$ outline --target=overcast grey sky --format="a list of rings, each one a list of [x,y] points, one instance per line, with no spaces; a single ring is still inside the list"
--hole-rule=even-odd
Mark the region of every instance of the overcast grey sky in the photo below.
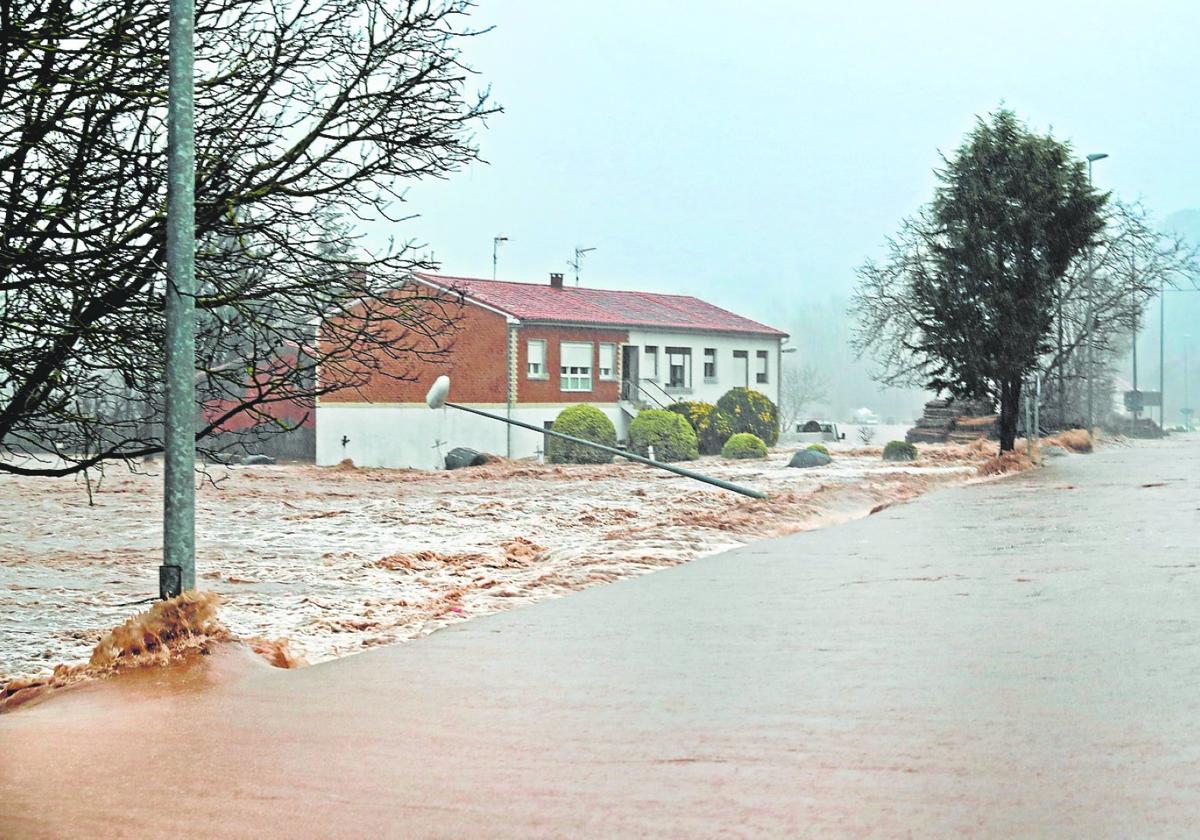
[[[563,270],[575,244],[598,247],[585,261],[584,285],[694,293],[770,322],[775,302],[850,290],[854,270],[931,192],[938,150],[952,151],[978,115],[1004,102],[1033,125],[1070,141],[1080,154],[1101,150],[1112,156],[1096,166],[1096,182],[1130,198],[1140,195],[1159,217],[1200,204],[1200,105],[1196,95],[1200,2],[1114,2],[806,2],[737,3],[616,0],[481,0],[473,20],[496,28],[469,46],[468,58],[504,109],[478,137],[487,164],[412,190],[409,210],[422,215],[394,231],[427,242],[447,272],[490,277],[492,237],[502,232],[512,239],[501,251],[500,278],[541,281],[549,271]]]

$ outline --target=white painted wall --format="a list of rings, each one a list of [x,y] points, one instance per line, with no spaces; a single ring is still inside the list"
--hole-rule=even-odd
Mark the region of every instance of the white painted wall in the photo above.
[[[705,333],[640,330],[630,329],[628,343],[640,347],[652,345],[658,346],[659,366],[658,382],[665,387],[668,377],[666,351],[666,346],[691,348],[692,386],[690,394],[673,389],[668,392],[678,400],[695,400],[714,403],[731,388],[748,385],[743,378],[735,375],[734,350],[746,350],[749,357],[749,388],[762,392],[778,406],[779,400],[779,351],[781,339],[762,336],[735,336]],[[717,352],[717,376],[715,382],[706,382],[703,375],[705,348],[715,348]],[[756,362],[755,353],[760,350],[768,351],[768,383],[762,384],[755,382]],[[643,365],[641,376],[648,376]]]
[[[512,428],[512,453],[515,458],[531,457],[543,447],[544,435],[451,408],[432,410],[423,404],[320,403],[316,411],[316,458],[319,465],[334,465],[349,457],[358,466],[398,468],[443,469],[445,455],[452,447],[461,446],[503,456],[506,452],[507,429]],[[567,404],[514,405],[512,418],[541,427],[544,421],[553,421]],[[620,438],[627,427],[627,420],[616,404],[594,404],[614,421]],[[503,403],[471,406],[502,416],[507,412]],[[445,442],[439,452],[435,445],[438,440]],[[343,446],[343,436],[350,440]]]

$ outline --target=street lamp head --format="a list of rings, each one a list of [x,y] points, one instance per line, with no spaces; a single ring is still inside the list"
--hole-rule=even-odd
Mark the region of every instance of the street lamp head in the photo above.
[[[495,242],[504,242],[508,241],[508,237],[504,235],[497,235],[494,239]]]
[[[441,375],[435,381],[427,393],[426,401],[429,408],[436,409],[444,407],[448,398],[450,387],[450,382],[449,377],[445,375]]]
[[[1106,153],[1091,153],[1086,156],[1088,161],[1091,162],[1097,161],[1108,157],[1109,155]]]

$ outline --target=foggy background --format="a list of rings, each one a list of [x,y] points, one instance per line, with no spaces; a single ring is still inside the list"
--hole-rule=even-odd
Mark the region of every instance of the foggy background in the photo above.
[[[1200,239],[1196,33],[1200,30],[1200,4],[1193,2],[860,2],[851,7],[783,0],[753,4],[618,0],[607,3],[481,0],[470,23],[495,29],[472,42],[465,57],[505,109],[478,138],[488,165],[475,166],[444,182],[417,185],[403,211],[421,215],[401,224],[373,223],[372,237],[421,241],[450,274],[491,277],[493,236],[511,237],[500,249],[499,278],[543,283],[549,271],[564,271],[576,245],[598,249],[584,258],[582,285],[693,294],[791,332],[798,349],[784,363],[817,362],[831,374],[829,410],[839,420],[861,405],[904,423],[919,413],[923,392],[881,391],[845,344],[851,328],[844,313],[857,265],[880,252],[884,239],[931,195],[939,150],[950,154],[979,115],[1006,103],[1031,126],[1070,141],[1077,153],[1107,152],[1095,169],[1096,185],[1129,199],[1141,198],[1163,224]],[[1176,421],[1182,401],[1184,334],[1200,345],[1200,294],[1175,293],[1167,305],[1167,421]],[[1158,307],[1153,303],[1140,350],[1142,388],[1158,387]]]

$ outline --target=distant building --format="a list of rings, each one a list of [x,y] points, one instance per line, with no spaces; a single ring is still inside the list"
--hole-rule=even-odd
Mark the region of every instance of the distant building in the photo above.
[[[439,468],[443,453],[456,445],[520,459],[544,451],[546,436],[452,409],[433,411],[425,406],[424,395],[438,374],[451,377],[451,401],[498,413],[544,428],[550,426],[563,408],[579,402],[591,403],[612,418],[620,440],[626,438],[630,419],[643,407],[664,407],[677,400],[715,401],[731,387],[744,386],[760,391],[778,404],[780,352],[785,333],[689,296],[564,286],[562,274],[551,274],[549,284],[517,283],[416,273],[410,279],[429,288],[456,294],[461,302],[457,337],[444,357],[407,364],[408,382],[374,375],[365,386],[322,396],[317,403],[317,463],[327,465],[349,458],[361,466]]]

